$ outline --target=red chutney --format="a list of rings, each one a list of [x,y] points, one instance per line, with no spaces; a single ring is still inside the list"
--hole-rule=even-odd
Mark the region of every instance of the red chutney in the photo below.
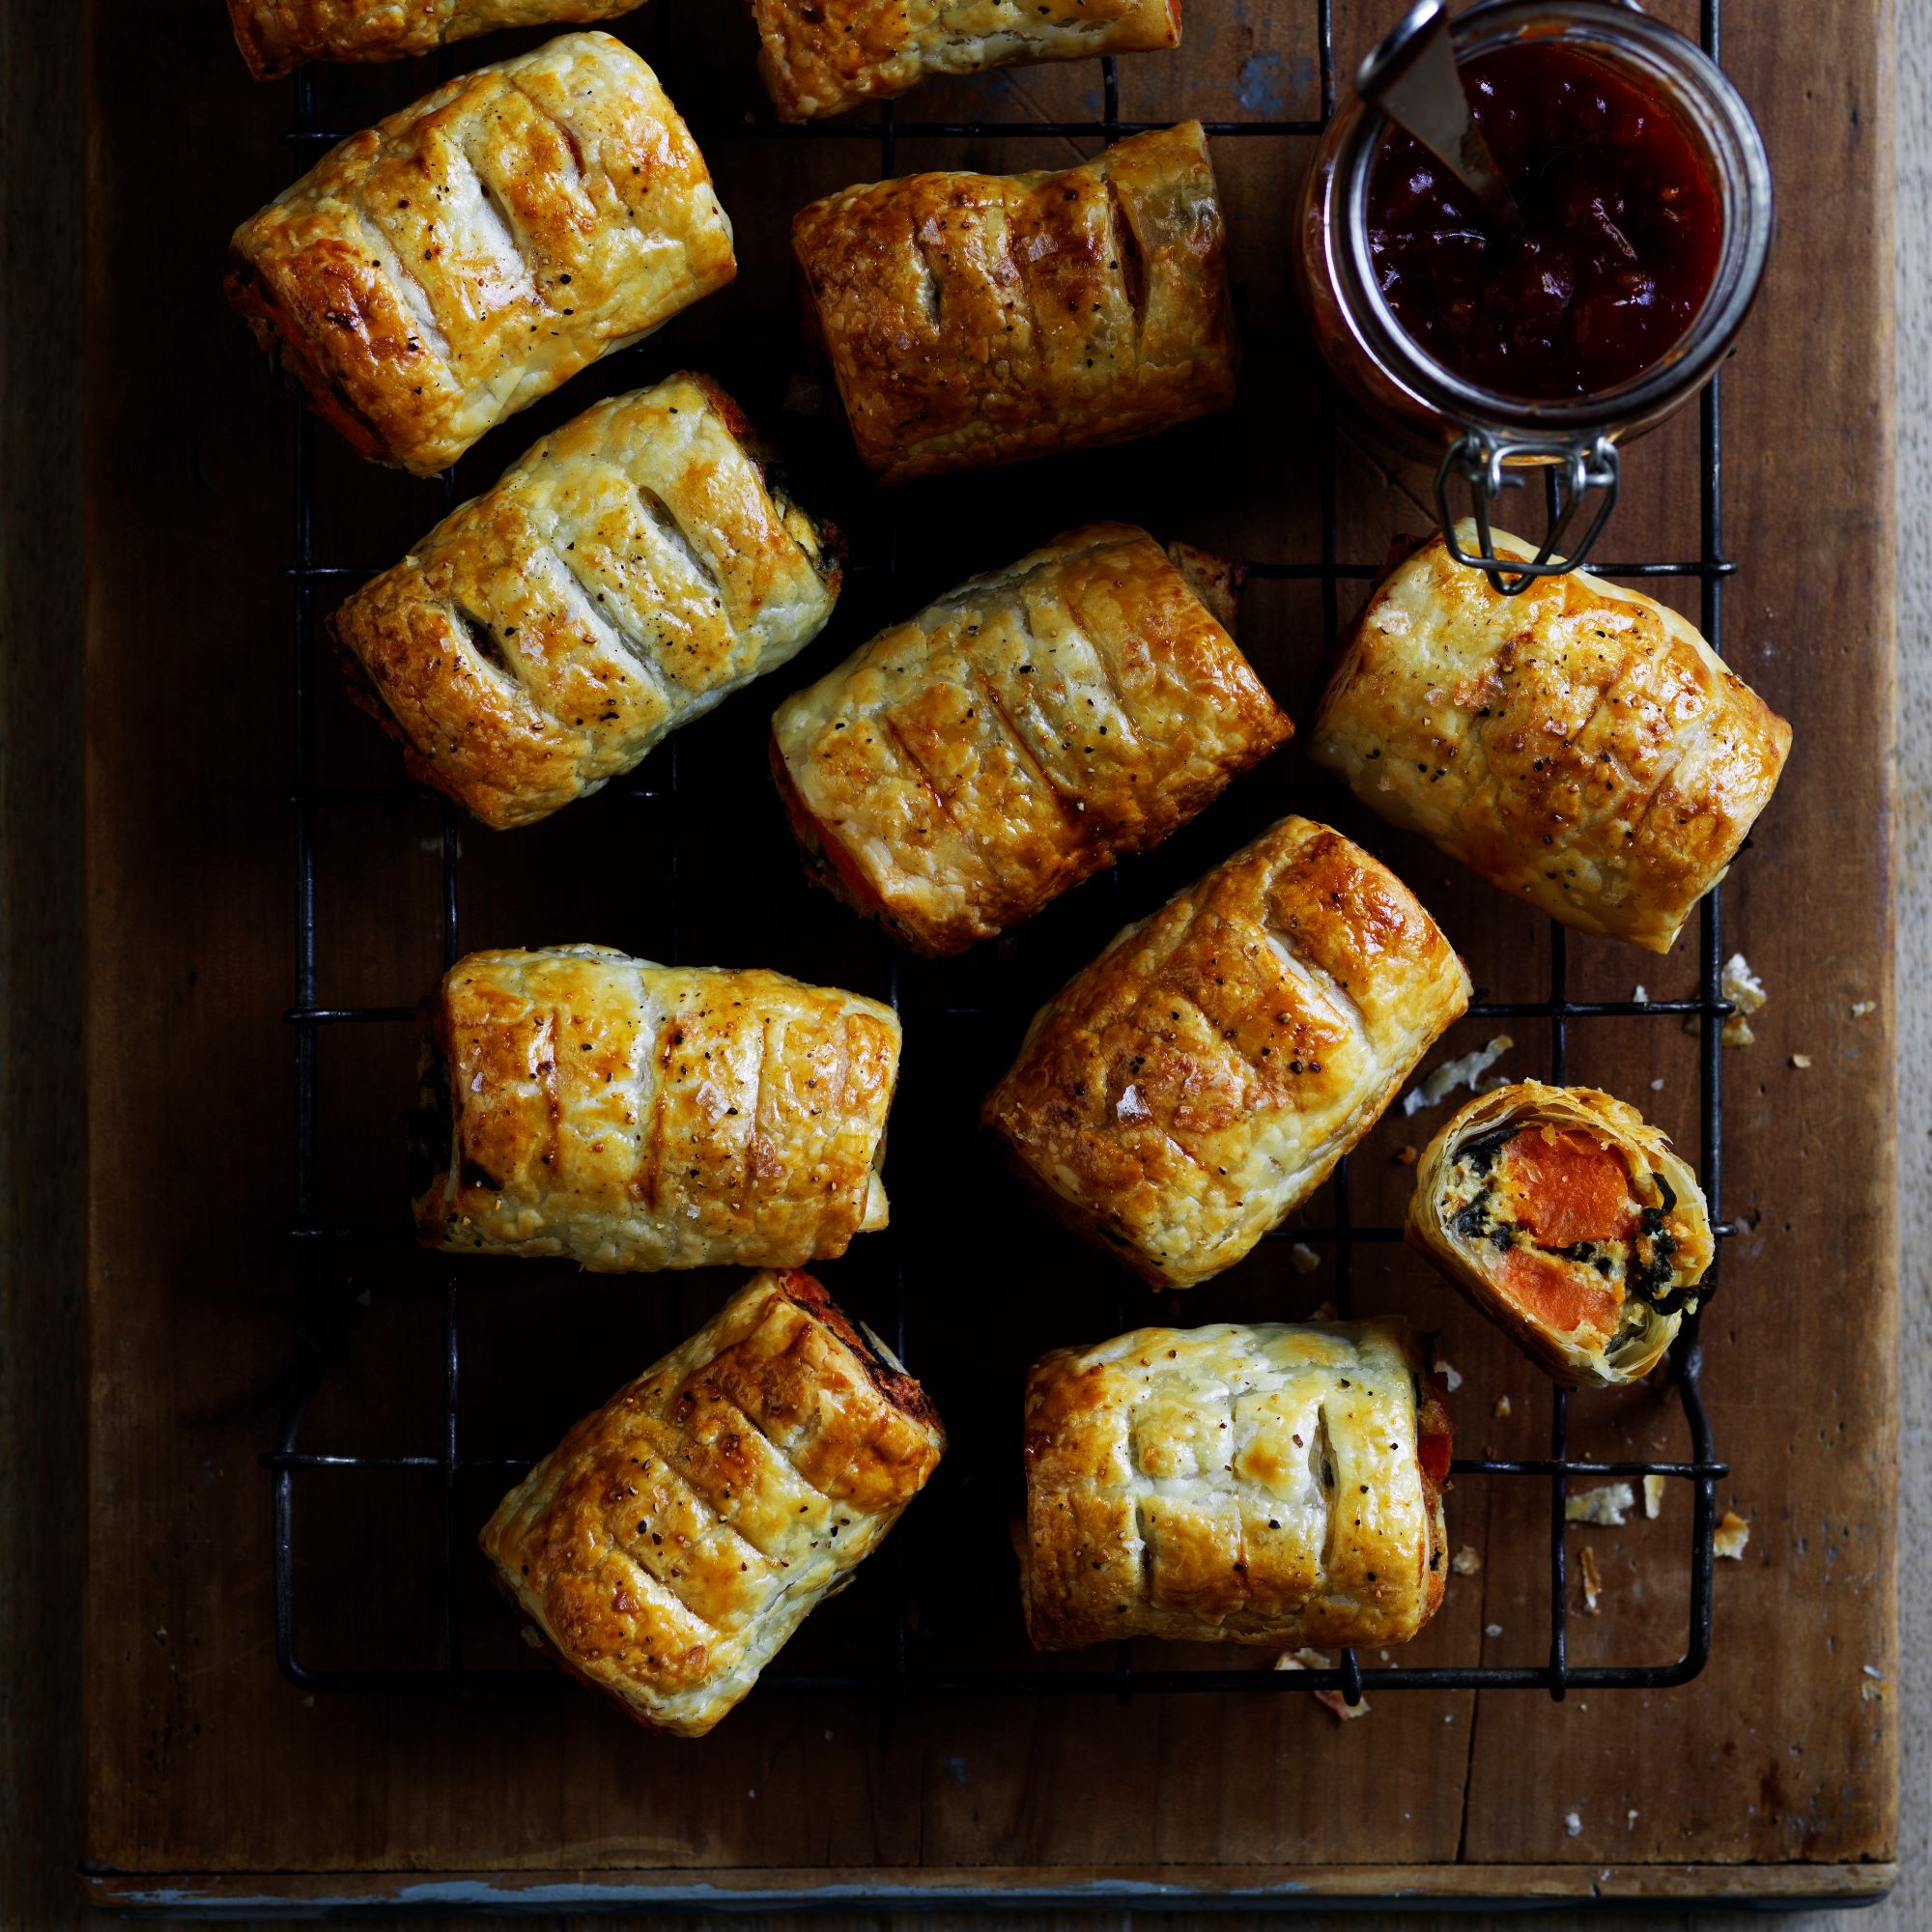
[[[1370,246],[1379,288],[1399,323],[1436,361],[1485,389],[1529,399],[1559,399],[1601,393],[1654,366],[1682,335],[1715,281],[1723,237],[1719,189],[1692,140],[1673,113],[1616,69],[1558,43],[1530,41],[1482,54],[1460,67],[1473,114],[1525,217],[1520,237],[1491,239],[1462,186],[1410,136],[1392,129],[1372,166],[1367,210]]]

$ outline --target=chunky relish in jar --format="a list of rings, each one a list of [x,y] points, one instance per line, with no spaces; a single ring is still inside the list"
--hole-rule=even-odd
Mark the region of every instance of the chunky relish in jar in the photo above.
[[[1564,399],[1603,393],[1655,366],[1680,339],[1714,285],[1723,242],[1723,211],[1708,163],[1676,114],[1608,64],[1556,43],[1526,40],[1475,56],[1460,68],[1475,119],[1524,216],[1520,235],[1491,235],[1479,220],[1469,197],[1428,151],[1393,128],[1373,162],[1366,208],[1370,253],[1382,297],[1402,328],[1443,367],[1492,392],[1532,399]]]

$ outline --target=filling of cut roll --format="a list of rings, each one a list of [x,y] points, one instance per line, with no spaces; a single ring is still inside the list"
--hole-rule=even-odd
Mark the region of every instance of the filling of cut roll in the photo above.
[[[1641,1336],[1655,1320],[1694,1304],[1694,1283],[1680,1280],[1676,1258],[1687,1234],[1671,1185],[1658,1173],[1634,1174],[1623,1152],[1585,1128],[1531,1122],[1483,1134],[1463,1150],[1449,1171],[1441,1209],[1446,1226],[1464,1242],[1494,1251],[1480,1263],[1491,1285],[1530,1322],[1596,1352],[1615,1353],[1622,1344]]]

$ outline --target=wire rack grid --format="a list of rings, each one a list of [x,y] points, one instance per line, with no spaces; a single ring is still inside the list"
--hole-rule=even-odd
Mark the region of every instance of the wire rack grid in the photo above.
[[[345,1314],[328,1285],[327,1251],[337,1240],[407,1236],[407,1229],[329,1225],[318,1218],[318,1033],[326,1027],[409,1024],[413,1008],[323,1005],[318,982],[317,837],[322,816],[337,807],[423,797],[418,786],[329,790],[317,785],[315,632],[321,596],[371,573],[316,555],[317,488],[313,418],[295,404],[290,581],[292,593],[296,1001],[285,1016],[295,1039],[295,1220],[290,1230],[298,1290],[295,1390],[263,1465],[270,1472],[276,1653],[282,1672],[308,1690],[381,1692],[525,1688],[555,1681],[547,1673],[466,1664],[457,1609],[464,1566],[478,1560],[463,1531],[457,1479],[468,1470],[520,1476],[536,1458],[470,1454],[463,1448],[461,1280],[454,1264],[422,1260],[442,1269],[441,1427],[437,1447],[416,1455],[323,1454],[301,1448],[304,1417],[327,1375]],[[1333,1669],[1286,1673],[1267,1667],[1175,1670],[1136,1667],[1131,1643],[1118,1643],[1108,1664],[1048,1671],[926,1669],[913,1661],[903,1606],[884,1662],[865,1671],[767,1671],[767,1690],[826,1693],[919,1691],[986,1696],[1338,1690],[1350,1704],[1381,1690],[1542,1690],[1560,1701],[1570,1690],[1663,1689],[1696,1677],[1711,1654],[1716,1486],[1729,1470],[1719,1459],[1703,1396],[1699,1316],[1690,1316],[1673,1347],[1673,1386],[1690,1440],[1689,1461],[1584,1460],[1570,1454],[1568,1394],[1550,1389],[1547,1456],[1526,1459],[1455,1458],[1451,1471],[1545,1485],[1548,1525],[1548,1661],[1534,1665],[1366,1666],[1348,1649]],[[441,1489],[441,1660],[440,1667],[325,1669],[303,1662],[298,1642],[297,1484],[347,1470],[435,1474]],[[1688,1632],[1681,1656],[1660,1664],[1575,1665],[1569,1660],[1565,1507],[1572,1479],[1649,1477],[1687,1483],[1692,1495]],[[1550,923],[1548,993],[1543,999],[1473,1004],[1471,1016],[1547,1021],[1549,1081],[1566,1080],[1571,1023],[1605,1017],[1698,1018],[1700,1175],[1719,1237],[1738,1232],[1721,1217],[1720,1020],[1735,1009],[1720,991],[1721,907],[1715,890],[1700,907],[1698,993],[1690,999],[1641,1003],[1581,1000],[1571,996],[1565,927]],[[875,139],[882,178],[896,174],[898,137],[1121,137],[1159,124],[1122,120],[1115,60],[1101,59],[1103,117],[1096,121],[900,121],[888,101],[876,126],[748,124],[699,131],[703,140]],[[1606,578],[1696,580],[1704,637],[1721,655],[1722,585],[1737,566],[1722,554],[1721,401],[1715,381],[1699,399],[1699,556],[1596,564]],[[1341,583],[1376,580],[1378,566],[1339,559],[1334,415],[1324,405],[1320,554],[1313,560],[1253,563],[1250,576],[1319,583],[1326,639],[1336,637]],[[1276,1233],[1331,1248],[1339,1310],[1348,1315],[1355,1250],[1403,1239],[1399,1227],[1355,1222],[1346,1157],[1333,1175],[1329,1224]],[[1335,110],[1332,0],[1316,0],[1321,118],[1206,122],[1212,136],[1320,135]],[[627,792],[665,809],[673,867],[668,957],[678,958],[675,880],[680,767],[675,736]],[[440,800],[440,949],[446,965],[459,957],[460,813]],[[298,74],[292,147],[309,154],[340,136],[318,123],[313,80]],[[1719,58],[1721,0],[1700,0],[1703,49]],[[905,1269],[895,1266],[891,1322],[904,1353]],[[861,568],[893,569],[896,544]],[[894,1005],[900,1006],[897,968],[887,966]],[[454,472],[442,477],[445,505],[455,502]],[[956,1019],[976,1009],[948,1006],[936,1017]]]

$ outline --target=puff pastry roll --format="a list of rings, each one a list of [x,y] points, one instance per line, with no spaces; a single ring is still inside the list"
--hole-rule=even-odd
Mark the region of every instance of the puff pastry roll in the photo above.
[[[805,208],[793,220],[793,245],[861,459],[890,483],[1131,439],[1229,407],[1235,390],[1235,344],[1228,294],[1223,221],[1204,129],[1191,122],[1129,138],[1076,167],[1012,176],[931,172],[847,189]]]
[[[235,38],[255,80],[272,79],[311,61],[386,61],[428,52],[445,44],[500,28],[597,21],[632,12],[642,0],[227,0]]]
[[[1698,899],[1718,883],[1776,786],[1791,743],[1791,728],[1720,662],[1687,620],[1649,598],[1579,570],[1543,581],[1513,599],[1494,592],[1482,573],[1455,565],[1438,536],[1399,564],[1373,592],[1322,699],[1310,749],[1373,809],[1563,923],[1664,953]],[[1531,547],[1497,530],[1499,554],[1531,557]],[[1472,524],[1458,532],[1465,549],[1475,540]]]
[[[843,1254],[854,1235],[886,1226],[889,1207],[879,1172],[900,1045],[899,1022],[891,1008],[843,991],[808,986],[773,971],[662,966],[592,945],[472,953],[449,969],[426,1010],[423,1093],[412,1125],[416,1227],[424,1243],[454,1251],[570,1257],[593,1271],[644,1271],[728,1264],[784,1266]]]
[[[450,514],[398,564],[350,598],[329,620],[354,698],[404,743],[407,768],[497,828],[531,823],[633,768],[668,733],[791,657],[828,622],[841,582],[838,541],[768,477],[747,422],[728,395],[705,377],[688,373],[598,405],[536,444],[490,491]]]
[[[1444,1595],[1446,1536],[1440,1491],[1450,1469],[1450,1423],[1406,1323],[1395,1321],[1141,1329],[1091,1348],[1055,1350],[1032,1367],[1025,1396],[1026,1517],[1021,1583],[1029,1634],[1039,1650],[1063,1649],[1134,1635],[1206,1641],[1391,1645],[1415,1636]]]
[[[1406,1228],[1407,1238],[1483,1313],[1513,1337],[1553,1378],[1570,1386],[1624,1384],[1647,1375],[1668,1349],[1715,1254],[1706,1204],[1694,1173],[1636,1110],[1604,1092],[1524,1082],[1486,1092],[1460,1110],[1431,1143],[1418,1164]]]
[[[880,1343],[856,1329],[811,1275],[797,1272],[756,1275],[704,1327],[577,1426],[497,1507],[479,1539],[501,1583],[555,1662],[652,1728],[694,1737],[707,1732],[747,1694],[765,1666],[817,1604],[843,1586],[931,1476],[947,1444],[941,1424],[921,1387]]]
[[[1101,523],[1071,531],[1008,568],[971,581],[877,639],[781,707],[774,721],[773,769],[809,864],[819,880],[923,953],[952,954],[1016,923],[1122,855],[1151,849],[1292,733],[1292,725],[1179,566],[1144,529]]]
[[[799,122],[836,114],[867,100],[900,95],[933,73],[979,73],[1003,65],[1039,63],[1176,46],[1180,40],[1180,0],[753,0],[763,78],[781,121]]]
[[[981,1116],[1053,1211],[1079,1233],[1121,1257],[1157,1287],[1189,1288],[1232,1265],[1308,1197],[1377,1119],[1423,1055],[1466,1008],[1471,987],[1459,958],[1429,916],[1392,872],[1331,828],[1291,815],[1146,919],[1126,928],[1034,1017],[1016,1062],[987,1098]]]
[[[732,233],[699,151],[646,63],[610,34],[562,35],[535,52],[470,71],[339,146],[233,235],[227,291],[263,347],[307,391],[314,409],[367,458],[427,475],[452,463],[496,423],[543,397],[600,356],[637,341],[735,275]]]

